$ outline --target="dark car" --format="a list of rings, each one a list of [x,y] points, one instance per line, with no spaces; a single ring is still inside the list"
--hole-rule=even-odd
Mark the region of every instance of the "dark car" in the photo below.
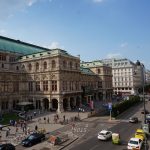
[[[149,111],[147,110],[145,110],[145,114],[149,114]],[[144,114],[144,110],[143,111],[142,109],[141,114]]]
[[[15,150],[15,146],[10,143],[5,143],[7,144],[0,144],[0,150]]]
[[[138,118],[136,117],[131,117],[130,119],[129,117],[129,122],[132,123],[138,123]]]
[[[45,140],[45,134],[41,133],[34,133],[30,135],[20,143],[24,146],[31,146],[41,142],[44,140]]]

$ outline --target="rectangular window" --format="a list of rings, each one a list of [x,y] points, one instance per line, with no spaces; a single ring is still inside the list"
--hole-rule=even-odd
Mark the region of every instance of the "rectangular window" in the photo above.
[[[0,54],[0,60],[5,61],[6,61],[6,55]]]
[[[13,92],[19,92],[19,82],[13,82]]]
[[[98,84],[98,88],[102,88],[102,81],[99,81]]]
[[[52,91],[57,91],[57,82],[58,81],[54,80],[52,82]]]
[[[48,81],[43,81],[43,91],[48,91]]]
[[[40,91],[40,81],[37,81],[36,84],[36,91]]]
[[[28,83],[29,91],[33,91],[33,82],[32,81]]]

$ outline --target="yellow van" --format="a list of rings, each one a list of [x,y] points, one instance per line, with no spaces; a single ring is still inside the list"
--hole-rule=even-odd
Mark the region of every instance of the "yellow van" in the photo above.
[[[138,139],[144,140],[146,136],[144,132],[145,131],[141,129],[137,129],[135,134],[135,138],[140,138]]]

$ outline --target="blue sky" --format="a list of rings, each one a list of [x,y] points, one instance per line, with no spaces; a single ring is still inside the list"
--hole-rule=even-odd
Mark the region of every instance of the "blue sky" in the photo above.
[[[69,54],[76,55],[80,55],[82,61],[88,61],[107,58],[114,57],[125,57],[134,61],[139,60],[144,63],[147,68],[150,69],[150,7],[150,0],[0,0],[0,35],[1,35],[42,46],[52,48],[58,47],[67,50]]]

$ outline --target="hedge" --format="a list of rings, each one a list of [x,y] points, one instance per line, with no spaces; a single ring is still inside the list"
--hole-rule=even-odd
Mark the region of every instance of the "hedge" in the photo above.
[[[112,108],[112,116],[115,117],[119,114],[123,112],[133,106],[137,104],[138,103],[140,103],[140,97],[138,96],[131,96],[130,95],[129,100],[125,100],[119,103],[113,105]]]

